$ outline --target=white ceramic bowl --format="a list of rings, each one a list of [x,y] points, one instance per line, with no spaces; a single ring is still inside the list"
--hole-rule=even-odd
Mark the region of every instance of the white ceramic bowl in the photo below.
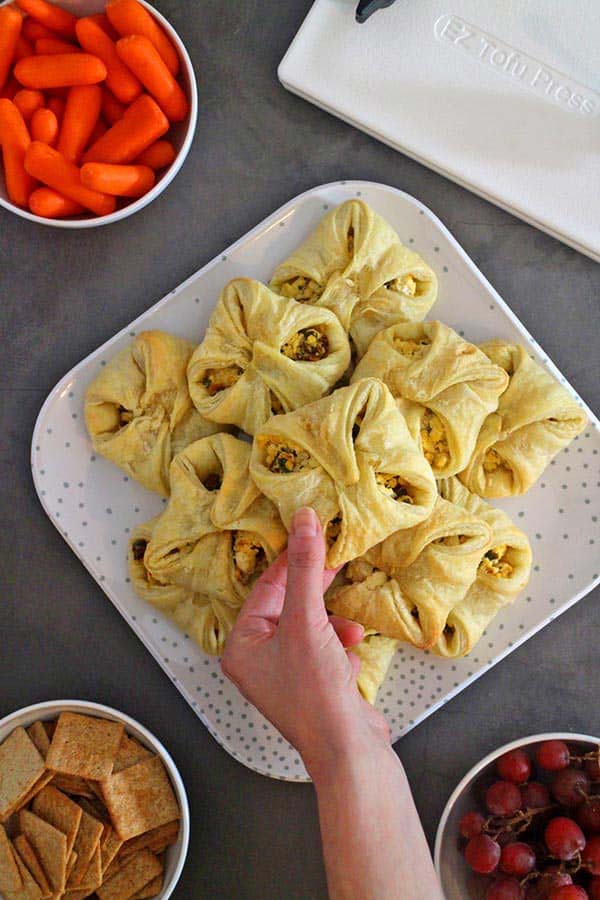
[[[34,215],[30,211],[20,208],[9,201],[6,190],[3,169],[0,165],[0,206],[30,221],[59,228],[73,229],[90,228],[106,225],[125,219],[148,205],[165,190],[178,173],[188,154],[195,133],[198,111],[198,98],[197,85],[191,60],[180,37],[164,16],[145,0],[139,0],[151,13],[164,29],[179,53],[183,86],[190,104],[190,112],[185,120],[171,127],[169,138],[173,142],[177,155],[170,167],[162,173],[155,185],[148,193],[111,214],[104,216],[84,216],[65,219],[49,219]],[[95,14],[104,11],[106,0],[53,0],[54,3],[68,10],[79,17]]]
[[[519,748],[533,751],[536,745],[546,740],[561,740],[586,752],[597,748],[600,744],[600,738],[585,735],[568,733],[548,733],[535,735],[516,740],[501,747],[484,758],[467,773],[450,796],[443,813],[437,830],[434,854],[435,867],[441,882],[446,900],[484,900],[486,887],[490,880],[471,872],[459,848],[459,819],[467,812],[481,809],[482,792],[498,777],[495,773],[495,765],[498,758],[508,751]]]
[[[37,720],[47,720],[57,718],[61,712],[73,712],[116,721],[124,724],[127,734],[133,737],[161,758],[168,774],[181,812],[179,836],[176,843],[167,849],[164,883],[163,889],[156,900],[165,900],[172,895],[183,869],[189,844],[190,819],[188,802],[184,784],[172,758],[166,749],[156,737],[138,722],[121,712],[107,706],[87,701],[71,700],[59,700],[40,703],[18,710],[0,720],[0,745],[18,725],[26,728]]]

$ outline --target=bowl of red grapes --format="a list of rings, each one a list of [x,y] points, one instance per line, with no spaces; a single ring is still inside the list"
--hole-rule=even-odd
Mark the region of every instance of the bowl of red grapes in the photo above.
[[[438,829],[435,850],[436,866],[447,900],[600,900],[600,738],[568,734],[553,734],[528,737],[507,745],[485,758],[466,775],[448,801]]]

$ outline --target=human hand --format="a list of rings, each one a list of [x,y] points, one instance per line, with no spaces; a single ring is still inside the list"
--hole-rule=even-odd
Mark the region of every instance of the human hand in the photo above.
[[[389,746],[390,732],[385,718],[363,699],[355,685],[361,660],[344,649],[358,643],[363,637],[363,627],[340,617],[328,617],[322,595],[337,573],[325,570],[325,544],[319,520],[311,508],[296,511],[290,531],[287,550],[259,579],[245,602],[227,642],[221,664],[223,672],[299,751],[313,779],[343,754],[371,747],[374,740]]]

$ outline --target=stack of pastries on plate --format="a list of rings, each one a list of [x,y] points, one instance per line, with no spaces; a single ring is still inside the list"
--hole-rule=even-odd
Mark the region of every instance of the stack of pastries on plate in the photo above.
[[[242,277],[224,286],[199,347],[163,332],[144,332],[110,362],[88,388],[84,413],[94,448],[148,488],[169,497],[163,512],[131,534],[128,557],[131,580],[138,595],[175,621],[209,654],[220,654],[239,611],[257,578],[285,547],[290,521],[298,507],[313,506],[324,529],[328,567],[342,567],[324,598],[328,610],[363,624],[364,639],[353,651],[361,657],[359,690],[372,703],[401,641],[448,659],[468,654],[498,611],[512,603],[528,582],[532,561],[529,540],[505,513],[482,499],[521,495],[533,485],[553,457],[584,429],[587,419],[573,397],[518,345],[498,339],[476,347],[440,321],[423,321],[437,298],[437,276],[419,255],[406,248],[390,225],[360,200],[350,200],[328,214],[302,244],[274,271],[269,286]]]

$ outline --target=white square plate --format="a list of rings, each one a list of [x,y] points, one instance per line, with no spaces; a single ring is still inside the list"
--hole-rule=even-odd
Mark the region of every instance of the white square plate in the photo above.
[[[93,453],[82,418],[85,389],[98,372],[135,334],[148,329],[162,329],[199,342],[220,291],[231,278],[244,275],[267,281],[273,269],[304,239],[328,209],[359,195],[394,226],[405,244],[419,252],[435,268],[440,282],[439,299],[431,313],[476,343],[496,336],[528,344],[531,353],[565,384],[562,376],[438,219],[415,199],[389,186],[357,181],[321,185],[293,199],[71,370],[52,391],[38,416],[32,443],[33,478],[43,507],[61,534],[220,744],[240,762],[267,776],[298,781],[308,780],[299,755],[222,675],[218,660],[208,656],[157,611],[136,597],[127,574],[126,549],[130,529],[158,513],[166,501],[144,489],[107,461]],[[453,662],[404,646],[397,654],[377,702],[389,720],[395,741],[593,588],[599,580],[600,425],[588,410],[592,424],[571,446],[557,457],[528,495],[499,503],[531,537],[535,565],[529,585],[513,606],[499,614],[470,656]]]

